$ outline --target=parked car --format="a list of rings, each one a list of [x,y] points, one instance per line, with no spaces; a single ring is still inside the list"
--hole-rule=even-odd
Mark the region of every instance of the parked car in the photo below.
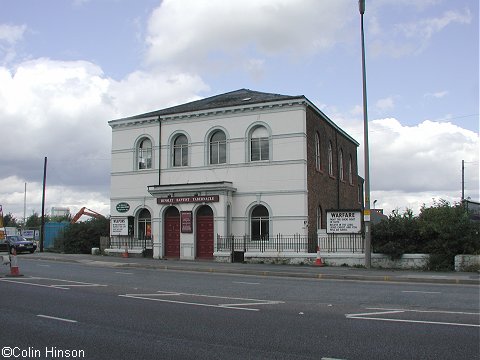
[[[14,248],[15,249],[17,253],[23,252],[27,252],[34,253],[37,248],[37,244],[33,241],[27,239],[19,235],[14,235],[10,236],[7,236],[5,242],[9,244],[10,248],[10,253],[12,253]]]

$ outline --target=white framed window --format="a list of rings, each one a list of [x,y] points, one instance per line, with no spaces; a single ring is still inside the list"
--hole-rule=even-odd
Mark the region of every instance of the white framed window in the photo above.
[[[172,152],[173,156],[172,163],[174,167],[188,166],[188,140],[185,135],[181,134],[181,135],[176,136],[173,142],[173,150]]]
[[[268,209],[262,205],[257,205],[252,210],[250,223],[251,225],[251,240],[269,240],[269,222],[270,222]]]
[[[339,175],[340,181],[344,181],[344,166],[343,155],[343,151],[344,150],[340,149],[339,154]]]
[[[152,143],[150,139],[146,138],[143,138],[139,143],[137,149],[137,163],[138,169],[151,169],[152,167]]]
[[[348,168],[348,172],[349,184],[352,185],[353,185],[353,170],[352,157],[350,154],[349,159]]]
[[[250,161],[263,161],[270,159],[269,149],[270,151],[269,135],[268,131],[265,127],[261,126],[257,126],[251,133],[250,138]]]
[[[209,164],[222,164],[226,163],[226,137],[225,133],[221,130],[217,130],[210,136],[209,143]]]
[[[143,240],[147,239],[148,240],[152,239],[152,238],[151,215],[149,210],[147,209],[142,209],[139,214],[138,217],[138,230],[136,236],[139,239]]]
[[[321,156],[320,137],[318,131],[315,135],[315,163],[316,169],[317,171],[321,171]]]
[[[329,141],[328,150],[328,163],[329,175],[332,176],[333,176],[333,152],[332,145],[331,141]]]

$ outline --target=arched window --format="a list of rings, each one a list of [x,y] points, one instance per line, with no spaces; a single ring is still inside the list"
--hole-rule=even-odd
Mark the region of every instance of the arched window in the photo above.
[[[175,167],[188,166],[188,140],[186,136],[184,135],[178,135],[175,139],[173,145],[173,166]]]
[[[332,145],[331,141],[329,141],[328,150],[328,163],[329,175],[332,176],[333,176],[333,154]]]
[[[220,130],[217,130],[211,135],[209,143],[209,148],[210,153],[209,155],[210,159],[210,164],[222,164],[226,163],[226,136],[224,132]]]
[[[268,131],[265,127],[261,126],[257,126],[251,133],[250,138],[250,161],[260,161],[269,160],[269,135]]]
[[[352,156],[350,155],[349,157],[348,170],[349,184],[352,185],[353,185],[353,179]]]
[[[265,206],[261,205],[257,205],[252,211],[251,216],[251,240],[268,240],[269,236],[269,214],[268,210]]]
[[[137,159],[138,169],[151,169],[152,167],[152,143],[150,139],[146,138],[143,138],[139,143],[137,150]]]
[[[149,210],[147,209],[142,209],[139,214],[138,217],[138,227],[137,238],[143,240],[145,239],[150,240],[152,235],[151,232],[151,215]]]
[[[321,156],[320,137],[318,131],[315,135],[315,163],[316,169],[317,171],[321,171]]]
[[[344,168],[343,155],[343,151],[344,150],[340,149],[339,154],[339,177],[341,181],[344,181]]]

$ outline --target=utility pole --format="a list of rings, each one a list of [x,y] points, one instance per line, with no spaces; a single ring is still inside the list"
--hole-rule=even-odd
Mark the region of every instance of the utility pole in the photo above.
[[[465,173],[465,168],[464,166],[465,162],[466,161],[462,160],[462,186],[461,201],[463,202],[465,199],[465,181],[464,177]]]
[[[364,126],[364,151],[365,173],[365,198],[364,213],[365,235],[365,268],[371,268],[371,251],[370,204],[370,190],[369,167],[369,157],[368,134],[367,96],[366,79],[365,53],[364,26],[365,0],[359,0],[359,10],[361,17],[361,30],[362,64],[363,95],[363,104]]]
[[[44,160],[43,184],[42,201],[42,205],[41,224],[40,245],[40,252],[43,252],[44,248],[44,236],[45,230],[44,232],[45,220],[45,196],[46,182],[47,162],[47,157],[45,157]]]

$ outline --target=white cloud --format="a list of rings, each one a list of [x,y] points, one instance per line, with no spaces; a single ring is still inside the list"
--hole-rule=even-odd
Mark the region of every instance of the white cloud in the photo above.
[[[0,24],[0,42],[5,42],[12,45],[21,40],[27,27],[25,26],[27,25],[16,25]]]
[[[350,35],[343,30],[348,22],[355,13],[350,1],[346,0],[337,0],[333,2],[321,2],[314,0],[255,0],[235,1],[213,0],[191,0],[179,1],[165,0],[151,15],[148,26],[147,43],[149,47],[147,54],[148,64],[174,64],[188,68],[195,68],[212,66],[212,52],[216,57],[249,58],[252,51],[266,55],[286,53],[292,56],[309,53],[328,48]]]
[[[391,110],[395,107],[394,98],[392,97],[386,97],[388,98],[379,99],[376,103],[375,105],[378,110],[382,112],[389,110]]]
[[[445,97],[447,94],[448,96],[448,91],[444,90],[445,91],[441,91],[430,93],[428,93],[424,94],[424,97],[427,98],[435,98],[437,99]]]
[[[420,205],[424,203],[431,203],[432,199],[438,199],[442,198],[451,201],[459,201],[461,196],[461,161],[464,160],[470,164],[470,170],[466,177],[466,192],[474,199],[479,199],[479,173],[478,169],[479,159],[479,140],[477,134],[448,122],[425,121],[415,126],[402,125],[397,119],[391,118],[369,121],[369,142],[371,198],[378,200],[377,207],[383,207],[389,212],[397,208],[403,209],[410,206],[417,213]],[[360,175],[364,174],[363,149],[363,123],[359,121],[348,121],[339,117],[341,126],[361,143],[358,153],[359,171]]]
[[[408,38],[420,38],[424,41],[429,40],[434,35],[442,30],[447,26],[453,23],[468,24],[471,22],[472,18],[470,11],[467,8],[463,13],[456,11],[446,11],[442,16],[434,18],[429,18],[416,22],[397,24],[396,29],[404,34]]]
[[[111,140],[111,131],[107,121],[117,118],[154,110],[198,98],[198,93],[209,89],[198,76],[178,73],[156,73],[134,72],[119,82],[104,76],[101,68],[87,61],[56,61],[44,58],[21,63],[13,70],[0,66],[0,111],[2,142],[2,161],[0,165],[0,198],[5,211],[15,213],[19,219],[23,216],[23,191],[25,182],[29,184],[28,208],[40,212],[44,157],[48,157],[47,172],[47,208],[54,206],[68,206],[74,210],[86,206],[108,215],[109,201],[109,183]]]
[[[16,56],[15,45],[22,40],[27,27],[26,25],[16,25],[0,24],[0,63],[6,64],[11,62]]]
[[[382,15],[378,15],[375,10],[369,22],[368,34],[371,35],[369,49],[374,56],[378,56],[384,54],[394,58],[404,57],[408,55],[421,53],[428,45],[433,37],[450,25],[455,24],[470,24],[472,21],[472,15],[469,9],[464,9],[463,11],[453,10],[449,10],[438,16],[418,19],[418,18],[408,22],[401,22],[401,20],[388,26],[381,27],[378,18]],[[423,6],[416,6],[418,11],[433,4],[428,1],[420,4]],[[414,5],[407,1],[405,5]],[[386,6],[392,4],[385,2]]]

